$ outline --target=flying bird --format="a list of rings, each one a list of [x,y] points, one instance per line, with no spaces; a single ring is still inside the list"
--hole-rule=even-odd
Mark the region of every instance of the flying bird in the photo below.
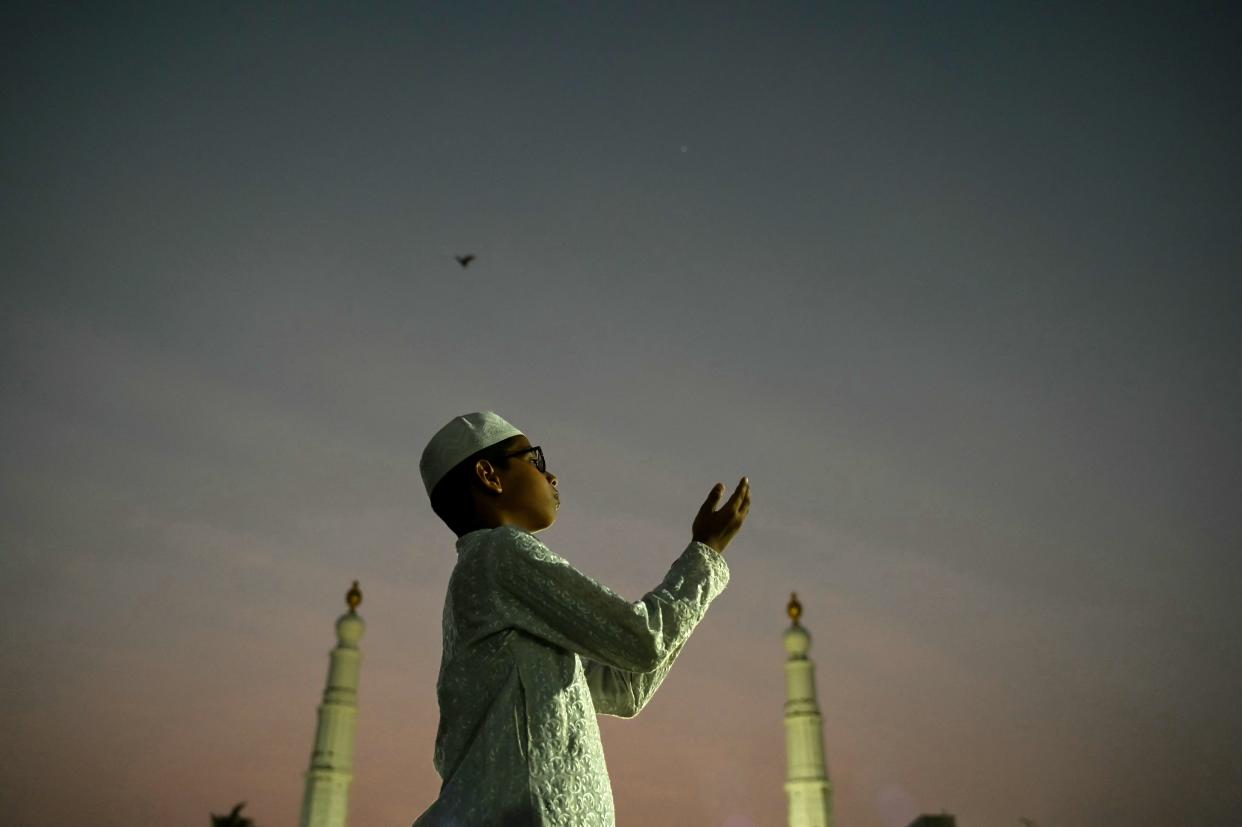
[[[467,254],[463,256],[455,256],[455,260],[460,264],[462,268],[466,268],[476,257],[472,254]]]

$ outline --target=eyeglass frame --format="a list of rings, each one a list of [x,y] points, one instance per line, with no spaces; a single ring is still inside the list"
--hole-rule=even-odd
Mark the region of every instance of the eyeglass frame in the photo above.
[[[535,467],[542,473],[547,473],[546,459],[540,445],[527,447],[510,453],[502,454],[506,459],[515,458],[523,455],[534,452],[536,455]]]

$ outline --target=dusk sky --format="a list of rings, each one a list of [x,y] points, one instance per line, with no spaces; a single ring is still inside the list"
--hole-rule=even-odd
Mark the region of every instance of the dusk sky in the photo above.
[[[656,585],[688,540],[691,518],[713,483],[751,477],[752,516],[727,553],[733,576],[655,699],[638,719],[601,722],[621,826],[781,827],[785,822],[782,635],[789,592],[798,591],[812,643],[838,827],[903,827],[920,812],[953,812],[961,827],[1140,827],[1237,824],[1242,800],[1242,8],[1237,3],[547,4],[151,4],[7,3],[0,19],[0,595],[8,617],[2,634],[0,808],[11,827],[200,827],[241,800],[259,827],[295,826],[337,616],[351,581],[360,580],[366,624],[350,827],[408,826],[434,798],[440,616],[455,540],[429,509],[416,466],[426,440],[455,414],[495,409],[544,447],[564,503],[544,542],[586,572],[633,600]]]

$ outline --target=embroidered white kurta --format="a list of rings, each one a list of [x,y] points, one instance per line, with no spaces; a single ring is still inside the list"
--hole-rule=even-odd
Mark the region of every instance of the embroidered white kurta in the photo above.
[[[632,717],[640,711],[660,685],[695,626],[730,579],[723,557],[702,543],[692,542],[674,563],[661,584],[637,602],[628,601],[571,566],[530,533],[511,527],[473,531],[457,541],[458,561],[449,582],[443,616],[443,652],[437,690],[441,717],[433,762],[443,781],[438,800],[415,822],[416,827],[517,827],[614,827],[612,794],[595,714]]]

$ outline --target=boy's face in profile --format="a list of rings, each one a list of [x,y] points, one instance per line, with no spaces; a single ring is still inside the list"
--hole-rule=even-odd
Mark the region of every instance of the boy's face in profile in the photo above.
[[[536,465],[538,455],[525,435],[517,437],[506,453],[510,458],[507,469],[497,469],[502,487],[498,505],[505,518],[503,523],[514,525],[533,533],[546,529],[554,523],[560,503],[556,477],[549,472],[540,471]]]

